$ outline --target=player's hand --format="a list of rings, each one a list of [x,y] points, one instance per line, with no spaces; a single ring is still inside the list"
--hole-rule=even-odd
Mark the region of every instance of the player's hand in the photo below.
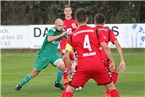
[[[111,72],[115,71],[115,69],[116,67],[114,62],[110,62],[109,68]]]
[[[126,66],[125,67],[125,62],[123,61],[121,61],[119,67],[120,74],[121,72],[122,74],[125,70]]]
[[[66,33],[66,31],[62,33],[61,34],[62,38]]]
[[[77,29],[77,27],[75,23],[72,23],[72,28]]]
[[[67,35],[72,34],[72,31],[70,29],[68,32],[67,30]]]

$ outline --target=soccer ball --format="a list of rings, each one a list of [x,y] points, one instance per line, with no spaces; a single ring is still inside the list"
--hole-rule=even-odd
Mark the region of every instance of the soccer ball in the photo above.
[[[82,87],[81,86],[75,89],[77,90],[74,91],[78,92],[81,91]]]

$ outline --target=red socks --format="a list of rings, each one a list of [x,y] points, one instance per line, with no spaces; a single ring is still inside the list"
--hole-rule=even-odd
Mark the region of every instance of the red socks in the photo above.
[[[116,89],[112,89],[114,90],[109,91],[111,96],[112,97],[120,97],[118,91]]]
[[[62,97],[66,96],[65,95],[66,89],[68,85],[67,84],[61,96]]]
[[[65,88],[61,96],[62,97],[64,97],[65,96],[66,88]]]
[[[68,86],[69,85],[67,85],[61,96],[62,97],[73,97],[73,93],[71,92],[66,92],[66,90]]]
[[[68,84],[68,80],[67,76],[68,76],[67,68],[65,68],[63,78],[64,76],[64,84],[67,85]]]
[[[63,77],[64,79],[64,85],[67,85],[68,83],[68,77],[67,79],[68,74],[67,65],[65,64],[65,68]],[[65,60],[63,60],[64,62],[65,63]]]
[[[73,97],[73,93],[71,92],[65,92],[65,93],[64,97]]]
[[[116,84],[118,76],[118,73],[116,72],[112,72],[112,79],[114,84]],[[106,90],[105,94],[109,94],[107,90]]]
[[[64,76],[64,83],[66,86],[61,96],[61,97],[65,97],[66,87],[67,89],[68,83],[68,79],[67,76],[68,76],[67,72],[68,74],[67,69],[68,68],[65,68],[63,78]],[[66,65],[64,66],[66,67]]]

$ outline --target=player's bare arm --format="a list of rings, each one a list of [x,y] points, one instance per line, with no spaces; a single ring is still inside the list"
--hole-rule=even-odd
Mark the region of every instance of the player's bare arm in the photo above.
[[[123,73],[125,70],[125,66],[126,68],[124,59],[122,49],[118,41],[116,40],[115,39],[114,43],[117,49],[120,59],[119,69],[120,73]]]
[[[59,38],[64,36],[66,32],[61,33],[60,35],[54,36],[48,36],[47,40],[49,41],[47,42],[53,41]]]
[[[72,28],[77,29],[78,28],[76,24],[74,22],[72,25]]]
[[[114,71],[115,69],[115,65],[114,60],[112,56],[112,54],[107,44],[105,43],[107,42],[102,42],[100,43],[101,45],[104,49],[104,50],[110,61],[110,68],[109,66],[110,70],[110,71]]]

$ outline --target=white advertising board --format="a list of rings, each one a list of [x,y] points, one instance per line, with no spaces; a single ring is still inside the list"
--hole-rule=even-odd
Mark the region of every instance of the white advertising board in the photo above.
[[[19,48],[23,48],[40,49],[41,47],[46,34],[51,27],[54,27],[54,25],[31,25],[27,26],[1,26],[0,31],[0,48],[4,49]],[[107,24],[104,26],[111,28],[109,29],[113,30],[113,31],[121,45],[122,48],[145,48],[145,24]],[[114,48],[114,44],[113,46],[110,42],[109,44],[109,47]],[[88,25],[94,27],[94,24],[90,24]]]
[[[110,28],[112,31],[113,29],[113,31],[121,45],[122,48],[145,48],[145,24],[106,24],[105,26]],[[53,26],[54,25],[37,25],[35,26],[31,26],[32,31],[31,44],[31,48],[40,48],[42,44],[44,38],[49,28]],[[114,48],[114,44],[113,46],[110,42],[109,44],[109,47]],[[94,27],[94,24],[89,24],[89,26]]]
[[[105,25],[107,26],[111,29],[112,29],[116,36],[118,40],[122,47],[123,48],[145,48],[145,24],[107,24],[109,25]],[[110,47],[113,47],[113,45],[109,44]]]
[[[31,40],[30,44],[30,48],[35,49],[40,49],[42,45],[44,39],[49,29],[55,25],[30,25],[31,31],[31,39],[29,40]]]
[[[29,48],[30,46],[30,34],[31,32],[29,26],[1,26],[0,29],[0,48],[6,49],[21,48]]]

